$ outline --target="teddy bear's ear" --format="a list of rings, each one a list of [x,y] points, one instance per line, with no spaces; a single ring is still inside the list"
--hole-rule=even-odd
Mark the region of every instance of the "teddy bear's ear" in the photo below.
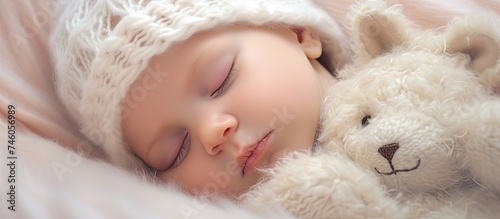
[[[391,51],[395,46],[399,46],[409,41],[413,33],[412,28],[413,24],[402,14],[400,6],[396,5],[387,8],[385,1],[379,1],[373,0],[371,1],[366,1],[352,8],[350,14],[353,21],[352,31],[355,42],[354,43],[357,54],[361,61],[366,61]]]
[[[490,77],[490,76],[480,74],[488,74],[484,71],[493,67],[497,69],[500,64],[500,19],[492,13],[484,13],[486,14],[474,15],[469,15],[463,18],[457,19],[450,23],[445,33],[445,52],[451,54],[460,53],[470,56],[470,67],[472,71],[483,77],[485,76]],[[491,76],[496,76],[498,82],[500,82],[500,77],[496,71]]]

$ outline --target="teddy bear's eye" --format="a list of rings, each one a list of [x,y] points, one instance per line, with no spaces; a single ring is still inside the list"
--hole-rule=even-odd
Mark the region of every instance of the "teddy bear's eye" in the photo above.
[[[371,118],[371,117],[372,116],[368,115],[364,117],[363,117],[362,121],[361,121],[363,126],[367,126],[368,125]]]

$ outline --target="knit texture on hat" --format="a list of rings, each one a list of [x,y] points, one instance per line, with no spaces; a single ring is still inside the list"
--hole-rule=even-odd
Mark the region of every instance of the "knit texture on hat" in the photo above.
[[[142,167],[143,163],[133,154],[124,140],[121,122],[123,107],[122,102],[129,88],[136,79],[146,68],[151,58],[166,51],[173,43],[187,39],[197,32],[225,24],[241,22],[257,25],[263,25],[269,23],[278,23],[313,28],[319,35],[323,44],[324,52],[332,66],[325,66],[331,70],[337,65],[344,63],[344,44],[345,38],[337,24],[323,11],[308,0],[152,0],[148,1],[136,0],[90,0],[78,1],[67,1],[65,9],[55,22],[51,40],[52,51],[56,72],[56,82],[58,95],[74,119],[79,123],[81,131],[95,144],[103,148],[109,156],[111,161],[128,169]]]

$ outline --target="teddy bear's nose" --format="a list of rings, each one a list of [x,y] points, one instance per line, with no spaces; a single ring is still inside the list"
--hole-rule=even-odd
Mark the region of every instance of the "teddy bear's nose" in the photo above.
[[[392,160],[395,153],[399,148],[399,143],[391,143],[383,146],[378,149],[378,152],[389,161],[391,161]]]

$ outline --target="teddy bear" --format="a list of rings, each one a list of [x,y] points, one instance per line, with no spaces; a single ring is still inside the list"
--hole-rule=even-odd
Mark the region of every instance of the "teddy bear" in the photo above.
[[[407,192],[429,192],[448,191],[470,180],[494,192],[500,191],[500,110],[500,99],[494,94],[500,85],[500,18],[493,14],[471,15],[453,20],[441,34],[420,31],[412,26],[410,22],[394,8],[385,8],[383,2],[370,0],[371,4],[361,5],[360,14],[353,20],[360,30],[355,33],[356,47],[360,48],[354,64],[339,72],[340,84],[332,89],[324,108],[323,136],[319,140],[325,143],[335,141],[337,146],[358,164],[376,173],[388,187]]]
[[[488,13],[455,19],[439,34],[434,31],[425,32],[415,27],[394,8],[388,8],[376,0],[369,5],[362,5],[354,21],[357,28],[355,45],[359,50],[353,64],[339,72],[339,84],[332,89],[324,108],[323,134],[319,139],[326,147],[343,152],[357,164],[377,175],[390,192],[400,195],[399,200],[422,204],[438,209],[445,204],[467,208],[466,217],[479,217],[494,218],[498,213],[494,209],[500,206],[500,101],[496,92],[500,84],[500,35],[500,20],[496,15]]]
[[[323,104],[321,132],[312,152],[297,152],[286,157],[272,169],[264,170],[268,177],[241,197],[241,203],[256,211],[281,206],[300,218],[494,218],[500,214],[500,120],[500,100],[498,93],[500,82],[500,20],[494,13],[487,13],[454,19],[444,30],[422,30],[412,24],[401,12],[401,7],[386,5],[385,1],[367,0],[353,7],[351,15],[353,23],[351,28],[355,55],[352,62],[338,72],[338,82],[332,86]]]

